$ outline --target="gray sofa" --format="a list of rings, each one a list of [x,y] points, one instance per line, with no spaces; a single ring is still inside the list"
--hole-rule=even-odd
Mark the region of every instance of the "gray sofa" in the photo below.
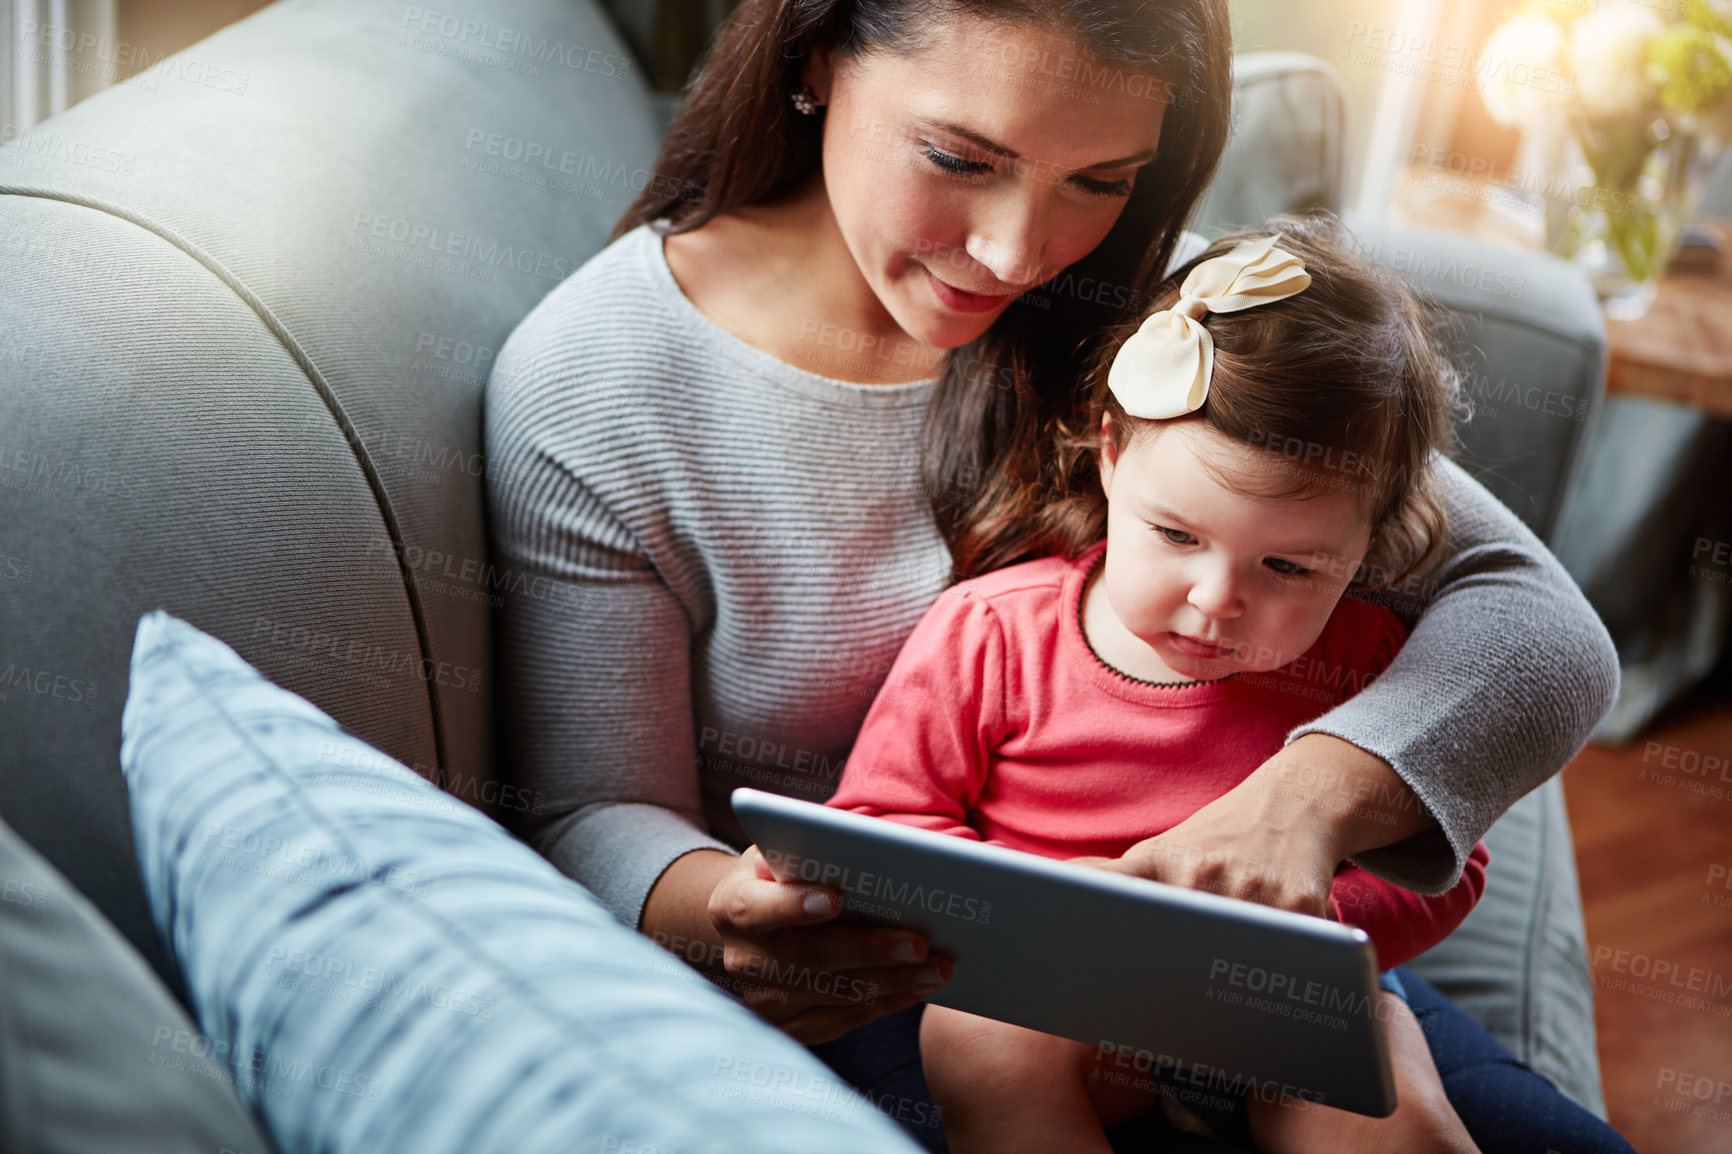
[[[496,755],[488,598],[501,584],[531,579],[489,563],[483,514],[481,395],[493,352],[538,299],[594,252],[650,171],[663,118],[622,41],[595,7],[576,0],[462,0],[436,15],[382,0],[283,0],[128,84],[96,96],[0,150],[0,734],[0,815],[82,891],[177,993],[183,987],[147,916],[116,756],[129,650],[139,616],[159,606],[230,643],[248,661],[364,739],[506,823],[530,805]],[[1411,272],[1459,315],[1458,343],[1482,412],[1464,428],[1465,461],[1544,538],[1555,528],[1600,391],[1604,343],[1591,291],[1572,269],[1443,237],[1364,227],[1359,233],[1379,259]],[[1579,1103],[1602,1114],[1584,939],[1569,830],[1556,779],[1512,808],[1491,833],[1491,889],[1467,924],[1414,966]],[[1327,65],[1287,55],[1242,60],[1233,151],[1197,227],[1214,232],[1289,207],[1339,206],[1341,95]]]

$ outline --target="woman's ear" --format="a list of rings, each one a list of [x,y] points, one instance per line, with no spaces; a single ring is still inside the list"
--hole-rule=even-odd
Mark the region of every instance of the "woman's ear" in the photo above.
[[[803,65],[801,80],[812,90],[819,104],[830,104],[833,79],[833,50],[830,45],[816,44],[811,48]]]

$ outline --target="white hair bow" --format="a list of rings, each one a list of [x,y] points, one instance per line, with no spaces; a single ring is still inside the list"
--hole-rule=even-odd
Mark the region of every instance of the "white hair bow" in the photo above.
[[[1213,339],[1200,321],[1209,312],[1233,312],[1284,299],[1303,291],[1312,281],[1298,257],[1275,247],[1278,237],[1272,236],[1242,242],[1226,254],[1201,262],[1185,277],[1177,304],[1148,317],[1117,353],[1109,371],[1108,386],[1128,415],[1149,419],[1169,419],[1198,410],[1207,398],[1214,362]]]

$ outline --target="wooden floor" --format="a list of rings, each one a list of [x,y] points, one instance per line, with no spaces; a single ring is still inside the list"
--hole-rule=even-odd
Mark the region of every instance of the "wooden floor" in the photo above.
[[[1718,692],[1621,749],[1591,745],[1564,770],[1563,782],[1574,832],[1595,992],[1600,1062],[1610,1122],[1643,1154],[1707,1154],[1732,1151],[1732,702]]]

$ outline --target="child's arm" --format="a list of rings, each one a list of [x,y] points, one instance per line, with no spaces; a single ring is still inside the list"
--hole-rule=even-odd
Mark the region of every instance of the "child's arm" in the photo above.
[[[1385,881],[1355,866],[1345,866],[1334,878],[1329,905],[1331,913],[1339,922],[1366,930],[1376,949],[1378,970],[1383,971],[1411,960],[1448,937],[1461,923],[1483,895],[1489,854],[1482,840],[1472,849],[1457,885],[1440,895],[1422,895]]]
[[[944,833],[981,840],[966,819],[984,784],[990,752],[1003,734],[1005,645],[1001,629],[989,605],[960,586],[946,591],[927,612],[901,650],[866,717],[848,757],[837,791],[826,804]]]

